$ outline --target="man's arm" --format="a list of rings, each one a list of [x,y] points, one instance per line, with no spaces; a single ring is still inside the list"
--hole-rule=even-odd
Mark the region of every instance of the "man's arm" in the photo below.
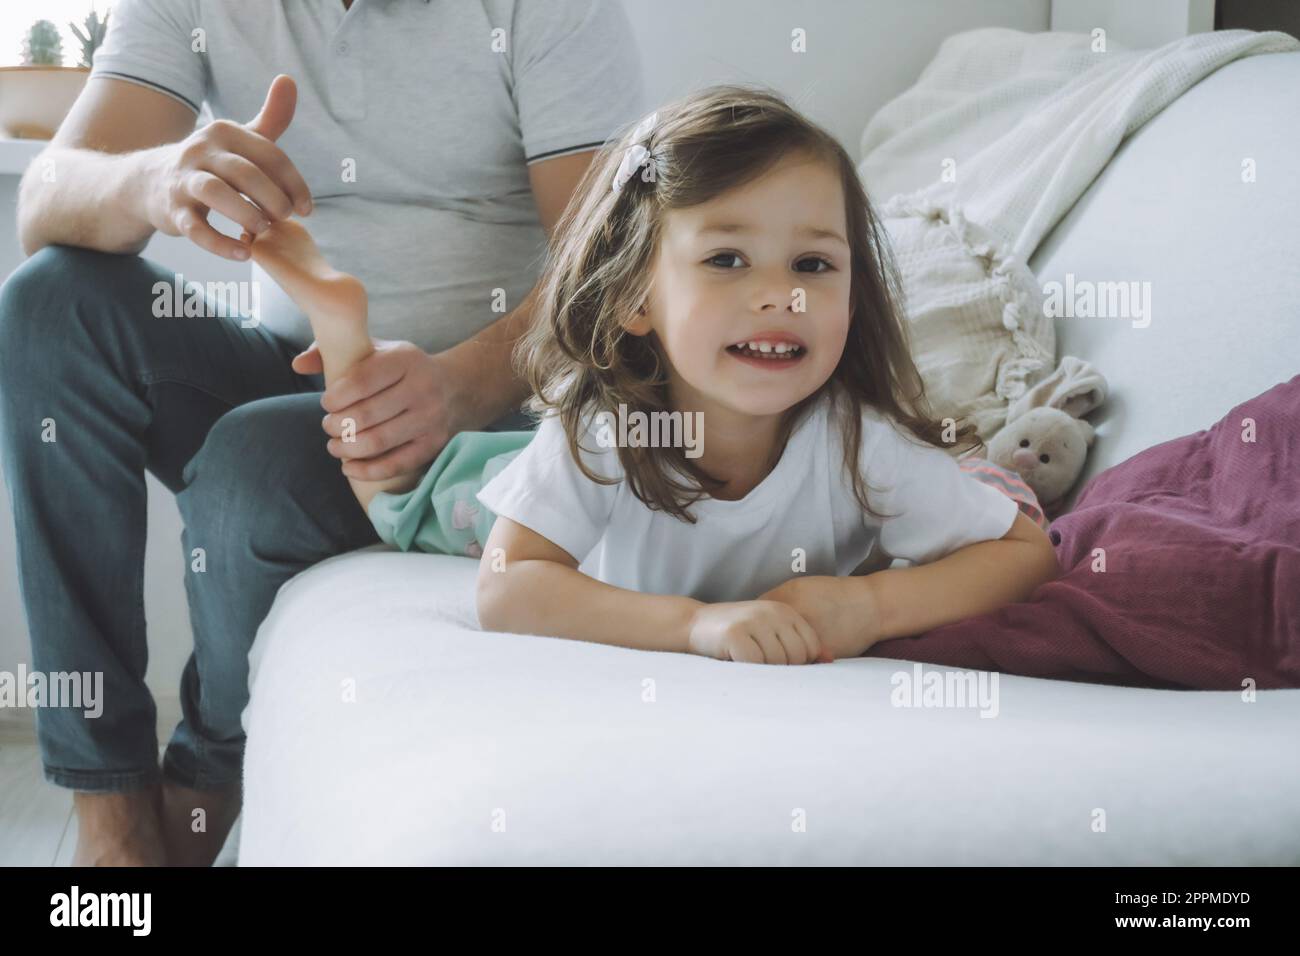
[[[261,113],[246,125],[220,119],[195,131],[193,111],[167,95],[130,82],[107,78],[90,79],[50,144],[32,163],[20,184],[18,218],[20,244],[29,255],[52,242],[118,253],[139,253],[156,230],[189,239],[202,248],[229,259],[247,260],[248,248],[236,238],[221,234],[206,221],[210,210],[222,213],[252,234],[259,234],[273,220],[310,212],[310,193],[302,176],[275,142],[291,121],[296,103],[296,86],[288,76],[274,79]]]
[[[172,97],[137,84],[106,78],[89,80],[49,145],[32,161],[20,183],[17,214],[19,241],[27,256],[48,244],[61,243],[112,252],[137,253],[145,247],[154,231],[144,212],[144,189],[153,147],[178,141],[194,128],[195,113]]]
[[[515,376],[511,363],[511,353],[516,341],[530,326],[536,291],[534,287],[515,309],[468,340],[440,354],[466,370],[470,380],[480,385],[465,397],[477,401],[477,406],[469,410],[467,419],[475,424],[467,427],[480,428],[517,409],[529,393],[527,385]],[[541,223],[549,239],[575,189],[596,154],[593,150],[529,164],[528,172]]]

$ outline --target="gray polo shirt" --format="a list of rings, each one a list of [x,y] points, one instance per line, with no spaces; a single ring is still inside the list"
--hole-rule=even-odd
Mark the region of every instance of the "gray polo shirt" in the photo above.
[[[431,352],[451,347],[502,317],[493,304],[513,310],[537,279],[546,240],[530,189],[527,164],[596,148],[644,113],[639,57],[621,1],[612,0],[355,0],[347,11],[340,0],[115,0],[105,43],[96,54],[91,76],[128,80],[163,92],[198,112],[206,99],[214,117],[246,122],[258,113],[274,75],[284,72],[296,79],[299,97],[293,122],[278,142],[306,179],[316,205],[304,222],[332,265],[361,278],[368,288],[373,335],[411,341]],[[255,264],[253,276],[261,281],[264,327],[304,348],[312,338],[306,318]]]

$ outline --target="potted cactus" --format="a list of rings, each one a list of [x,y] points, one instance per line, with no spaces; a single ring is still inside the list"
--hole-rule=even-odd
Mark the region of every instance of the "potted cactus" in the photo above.
[[[108,12],[101,21],[93,6],[91,11],[83,21],[84,31],[74,23],[68,24],[82,46],[80,66],[90,69],[93,64],[94,53],[102,43],[106,34],[108,21]]]
[[[23,42],[23,65],[62,66],[63,60],[62,42],[57,28],[53,22],[42,19],[35,22],[30,28]]]
[[[0,67],[0,135],[16,138],[50,139],[67,114],[86,82],[96,49],[102,44],[107,30],[108,12],[101,18],[93,7],[81,25],[68,24],[81,46],[81,63],[77,66],[65,67],[62,39],[56,25],[47,19],[37,20],[29,29],[22,43],[22,66]]]

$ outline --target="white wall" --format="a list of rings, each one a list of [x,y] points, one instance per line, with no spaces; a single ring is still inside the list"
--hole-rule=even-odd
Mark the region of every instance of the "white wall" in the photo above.
[[[1004,26],[1033,32],[1048,29],[1049,0],[819,0],[816,4],[794,0],[624,0],[640,44],[649,107],[704,85],[720,82],[756,82],[775,87],[836,135],[856,159],[860,133],[875,110],[912,83],[946,35],[982,26]],[[173,711],[180,673],[191,644],[183,577],[179,516],[170,494],[149,475],[150,497],[145,599],[150,648],[148,682],[166,715]],[[11,514],[6,491],[0,505],[0,669],[12,670],[30,657],[18,587]],[[157,236],[144,253],[198,281],[238,277],[247,268],[211,256],[180,240]],[[21,260],[13,226],[15,175],[0,175],[0,276],[7,275]],[[797,27],[806,31],[807,53],[791,53],[790,32]]]
[[[834,133],[856,159],[858,139],[869,118],[886,102],[910,86],[946,36],[982,26],[1000,26],[1035,32],[1049,29],[1049,0],[723,0],[623,0],[641,44],[646,89],[650,108],[704,85],[721,82],[756,82],[775,87],[800,109]],[[791,52],[791,30],[801,27],[807,36],[806,53]]]
[[[1095,28],[1104,28],[1109,39],[1131,49],[1156,47],[1188,35],[1213,30],[1215,0],[1099,0],[1052,0],[1050,28],[1055,31],[1090,33]]]

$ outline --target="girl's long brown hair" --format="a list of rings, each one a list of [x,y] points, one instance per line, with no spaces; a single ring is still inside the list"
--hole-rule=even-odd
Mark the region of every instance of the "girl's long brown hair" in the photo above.
[[[633,123],[597,153],[556,226],[535,298],[532,324],[516,345],[514,361],[534,393],[525,406],[536,415],[558,412],[575,462],[589,479],[606,485],[620,481],[593,473],[582,459],[579,441],[597,411],[669,412],[665,361],[651,334],[637,337],[623,327],[645,301],[666,210],[694,207],[757,178],[794,150],[823,160],[838,172],[842,184],[851,257],[850,325],[843,356],[825,386],[786,411],[775,446],[776,461],[803,413],[829,389],[840,414],[847,475],[860,506],[873,515],[858,465],[864,405],[890,416],[925,443],[952,450],[981,443],[972,423],[957,428],[954,441],[943,441],[944,425],[930,415],[921,377],[913,361],[901,310],[901,287],[885,237],[849,156],[833,136],[802,116],[773,91],[760,87],[724,85],[704,89],[660,109],[648,139],[639,140],[651,154],[619,193],[610,186],[631,139]],[[688,505],[725,485],[676,448],[617,447],[620,464],[634,494],[648,506],[693,523]]]

